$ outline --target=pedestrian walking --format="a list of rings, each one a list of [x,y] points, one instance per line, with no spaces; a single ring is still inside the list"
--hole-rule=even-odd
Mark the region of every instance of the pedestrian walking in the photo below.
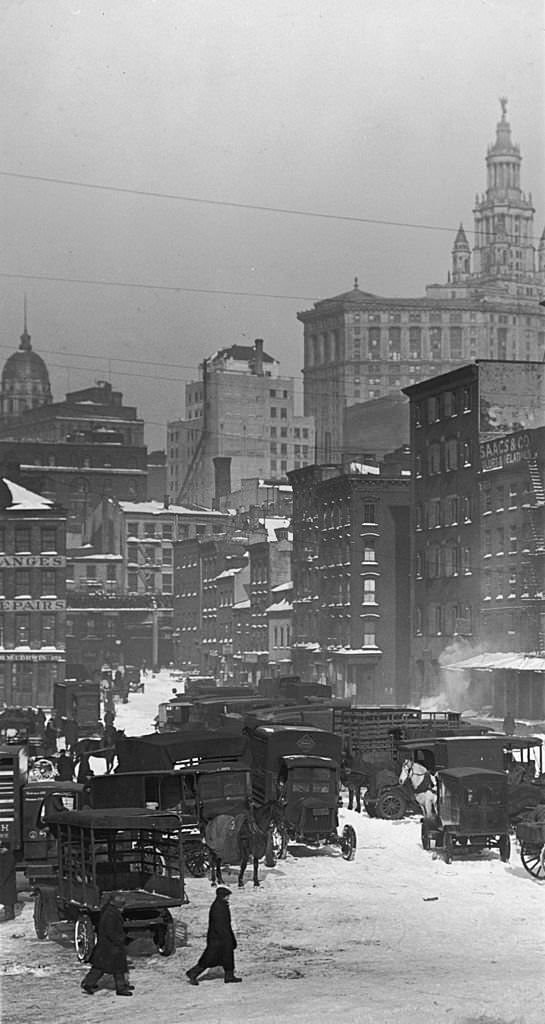
[[[106,973],[113,974],[117,996],[132,996],[134,986],[128,984],[128,967],[126,949],[126,937],[123,920],[122,909],[125,904],[124,893],[114,892],[108,899],[101,912],[98,925],[98,941],[90,957],[91,969],[81,983],[81,989],[90,996],[97,991],[99,979]]]
[[[222,885],[216,889],[216,897],[210,908],[206,947],[196,965],[185,973],[191,984],[198,985],[198,977],[205,969],[217,966],[223,966],[225,974],[224,983],[240,983],[242,979],[235,976],[234,951],[237,947],[237,942],[232,928],[229,901],[232,891]]]
[[[13,920],[15,916],[15,905],[17,901],[16,878],[16,864],[14,855],[4,840],[0,844],[0,901],[4,908],[4,921]]]

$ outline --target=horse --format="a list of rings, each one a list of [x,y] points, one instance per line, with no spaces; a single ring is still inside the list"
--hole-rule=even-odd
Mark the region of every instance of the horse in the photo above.
[[[412,786],[412,794],[423,812],[425,818],[432,818],[437,812],[437,792],[434,778],[425,766],[406,758],[403,763],[399,779],[399,784]]]
[[[281,829],[282,820],[277,801],[270,801],[259,807],[254,807],[249,811],[244,811],[234,816],[226,814],[218,815],[206,824],[204,831],[204,838],[210,854],[211,876],[211,885],[223,884],[222,869],[222,862],[239,863],[238,887],[242,888],[244,884],[244,875],[249,859],[253,857],[253,883],[255,888],[259,886],[258,870],[259,860],[265,856],[267,865],[273,866],[271,825],[275,824]]]

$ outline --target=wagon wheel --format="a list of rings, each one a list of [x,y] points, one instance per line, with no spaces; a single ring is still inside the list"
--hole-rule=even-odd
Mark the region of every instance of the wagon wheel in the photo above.
[[[446,864],[450,864],[452,861],[452,857],[453,843],[451,833],[445,831],[443,838],[443,843],[444,859]]]
[[[189,873],[194,877],[204,877],[210,868],[210,858],[208,850],[204,843],[196,842],[184,850],[184,859],[185,865]]]
[[[287,855],[288,838],[285,829],[279,827],[275,824],[271,831],[272,846],[274,854],[277,859],[285,859]]]
[[[86,913],[82,913],[77,918],[75,923],[74,938],[74,943],[77,957],[80,963],[88,962],[95,944],[95,931],[90,916]]]
[[[404,817],[407,807],[406,801],[402,793],[396,790],[392,790],[386,792],[379,796],[376,805],[375,814],[378,817],[390,820],[398,820]]]
[[[48,938],[49,934],[49,923],[47,911],[47,902],[42,890],[37,889],[35,893],[34,902],[34,910],[33,915],[35,932],[38,939],[43,940]]]
[[[541,848],[534,844],[527,844],[521,841],[520,851],[520,855],[522,863],[526,870],[534,877],[541,880],[545,879],[545,845]]]
[[[341,837],[341,850],[343,859],[350,861],[354,860],[356,851],[357,841],[356,833],[354,829],[351,825],[345,825]]]
[[[500,856],[501,861],[505,863],[509,861],[510,857],[511,848],[511,844],[509,834],[501,834],[498,845]]]
[[[165,956],[170,956],[175,952],[176,944],[176,940],[175,923],[170,913],[171,912],[167,912],[164,919],[164,923],[160,927],[156,941],[157,949],[160,955]]]

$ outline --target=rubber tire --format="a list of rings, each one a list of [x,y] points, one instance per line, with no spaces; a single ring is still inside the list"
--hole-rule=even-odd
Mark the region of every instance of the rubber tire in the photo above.
[[[405,816],[407,809],[407,804],[405,799],[402,794],[395,791],[383,793],[376,801],[375,816],[381,818],[388,820],[400,820]]]
[[[510,838],[509,834],[501,834],[499,842],[499,848],[500,858],[503,863],[507,863],[510,860],[511,846]]]
[[[88,914],[84,913],[79,915],[75,922],[74,935],[74,942],[77,958],[80,963],[85,963],[89,961],[95,945],[96,939],[94,927]]]
[[[357,837],[354,828],[350,825],[345,825],[341,837],[341,849],[343,859],[348,862],[354,860],[357,846]]]
[[[165,923],[161,930],[163,934],[162,940],[157,941],[157,949],[160,955],[165,957],[170,956],[175,952],[176,946],[176,936],[175,923],[169,912],[165,919]]]
[[[42,891],[37,889],[34,896],[34,909],[33,913],[34,925],[36,935],[39,940],[46,940],[49,936],[49,922],[47,912],[47,902]]]

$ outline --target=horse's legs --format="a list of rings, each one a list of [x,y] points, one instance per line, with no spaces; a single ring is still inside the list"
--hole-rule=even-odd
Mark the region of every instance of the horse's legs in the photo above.
[[[255,855],[253,858],[253,881],[254,887],[259,887],[260,885],[258,874],[259,859]]]
[[[210,852],[210,871],[211,885],[215,887],[219,881],[220,886],[223,884],[223,880],[221,868],[221,860],[219,856],[212,851]]]
[[[361,787],[357,786],[355,790],[356,802],[356,812],[361,813]]]
[[[354,794],[354,789],[352,786],[348,785],[348,809],[352,810],[353,808]]]

